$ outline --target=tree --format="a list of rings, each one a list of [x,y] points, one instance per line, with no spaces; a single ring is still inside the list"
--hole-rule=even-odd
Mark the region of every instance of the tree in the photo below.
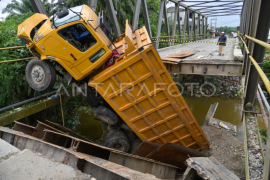
[[[16,15],[20,14],[20,15],[25,13],[34,12],[32,5],[30,1],[31,0],[12,0],[10,4],[9,2],[6,7],[2,10],[2,13],[7,13],[10,15],[8,16]],[[55,0],[50,1],[48,0],[42,0],[42,2],[48,15],[52,15],[55,11],[56,5]]]
[[[231,32],[237,32],[237,28],[236,27],[232,27],[223,26],[216,28],[218,32],[223,32],[228,35],[229,34],[231,34]]]

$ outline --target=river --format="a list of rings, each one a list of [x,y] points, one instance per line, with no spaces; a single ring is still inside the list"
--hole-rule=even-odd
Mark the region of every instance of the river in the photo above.
[[[240,98],[236,98],[226,99],[218,97],[205,97],[195,98],[197,97],[183,96],[196,119],[200,126],[203,124],[205,117],[211,104],[218,102],[219,104],[215,113],[214,118],[227,122],[231,123],[237,126],[237,136],[241,139],[243,139],[243,128],[241,120],[242,113],[241,115],[242,100]],[[89,115],[83,111],[81,111],[81,116],[80,120],[81,124],[76,127],[78,132],[87,137],[93,140],[95,140],[101,137],[103,132],[102,125],[100,121],[94,119],[94,114]],[[258,123],[260,128],[265,128],[263,121],[260,115],[258,115]]]

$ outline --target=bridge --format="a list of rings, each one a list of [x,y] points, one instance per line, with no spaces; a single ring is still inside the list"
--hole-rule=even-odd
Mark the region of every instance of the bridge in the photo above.
[[[261,113],[264,114],[264,121],[267,129],[270,119],[267,113],[268,107],[265,111],[263,103],[269,107],[266,100],[262,101],[265,98],[258,85],[261,78],[268,92],[270,93],[270,83],[260,66],[263,61],[266,48],[270,49],[270,45],[266,43],[270,25],[270,15],[269,17],[270,4],[269,0],[208,0],[202,1],[188,0],[184,1],[170,0],[175,6],[175,10],[172,31],[170,31],[166,6],[166,0],[160,0],[160,5],[156,37],[152,37],[152,42],[155,46],[159,54],[170,73],[179,74],[211,75],[220,76],[237,76],[242,77],[243,97],[242,117],[244,133],[245,169],[245,173],[246,179],[253,179],[254,175],[254,169],[250,165],[254,159],[251,153],[249,133],[254,130],[254,136],[261,141],[257,119],[255,109],[255,105],[257,101],[261,102]],[[239,32],[237,38],[229,38],[225,52],[225,56],[218,56],[216,41],[207,32],[207,26],[209,23],[209,17],[224,16],[229,16],[238,14],[241,18]],[[258,171],[260,171],[264,180],[270,179],[270,134],[268,130],[266,152],[263,152],[261,142],[257,142],[256,146],[260,146],[256,150],[261,154],[263,158]],[[146,0],[136,0],[135,9],[132,23],[133,29],[137,29],[140,12],[142,6],[145,25],[148,33],[152,36],[152,32]],[[118,37],[121,33],[113,4],[111,0],[105,0],[107,6],[110,19],[113,25],[114,32]],[[0,118],[0,125],[6,125],[14,121],[25,117],[25,115],[17,116],[21,112],[15,112]],[[40,0],[30,0],[35,12],[47,14]],[[43,107],[43,103],[39,103],[37,108],[32,108],[29,112],[37,112],[46,108],[46,103]],[[94,10],[96,10],[97,0],[89,0],[88,5]],[[160,36],[163,20],[165,21],[165,25],[167,36]],[[178,12],[185,12],[183,26],[182,30],[181,20]],[[51,106],[59,103],[55,100],[49,100]],[[14,134],[14,132],[8,132],[4,129],[0,129],[4,133]],[[247,109],[245,105],[251,103],[251,109]],[[179,57],[174,57],[183,53],[186,55]],[[241,48],[239,42],[244,45]],[[188,5],[186,3],[197,3]],[[159,47],[165,44],[166,47]],[[251,119],[250,114],[253,115]]]

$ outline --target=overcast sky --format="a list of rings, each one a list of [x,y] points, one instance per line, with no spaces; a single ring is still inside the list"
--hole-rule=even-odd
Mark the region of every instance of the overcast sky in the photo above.
[[[224,26],[230,26],[235,27],[240,25],[240,15],[235,15],[231,16],[222,16],[212,17],[208,17],[208,24],[210,24],[212,18],[217,18],[217,27]],[[12,0],[0,0],[0,19],[1,17],[5,17],[8,15],[6,14],[2,14],[2,9]],[[225,4],[227,3],[210,3],[201,5],[199,6],[213,6]],[[189,5],[199,4],[201,2],[187,2],[183,1],[184,4]],[[222,9],[225,7],[215,7],[210,10],[218,9]],[[168,3],[167,6],[168,7],[174,6],[174,3]],[[206,7],[202,7],[197,6],[191,8],[198,9],[204,8]],[[242,3],[241,3],[236,3],[229,6],[242,5]],[[207,1],[205,0],[187,0],[190,1]],[[237,8],[240,9],[241,9],[241,7]],[[210,0],[206,0],[208,1]]]
[[[5,17],[8,15],[6,14],[2,14],[2,9],[5,8],[8,3],[12,1],[10,0],[0,0],[0,18]]]

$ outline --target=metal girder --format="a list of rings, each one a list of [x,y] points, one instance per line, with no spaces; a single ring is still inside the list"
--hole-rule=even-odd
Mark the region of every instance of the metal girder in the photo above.
[[[205,29],[204,37],[206,40],[207,36],[207,24],[208,26],[207,22],[208,18],[205,18],[205,25],[204,29]]]
[[[185,8],[189,8],[190,10],[202,15],[205,15],[203,14],[199,11],[195,9],[191,8],[185,4],[180,2],[181,1],[173,0],[168,0],[174,3],[179,3],[179,5]]]
[[[112,0],[105,0],[108,10],[111,22],[113,23],[113,28],[116,35],[116,36],[120,36],[121,35],[120,26],[119,26],[117,18],[115,12]]]
[[[253,29],[256,33],[256,35],[253,31],[256,39],[266,42],[268,37],[269,30],[270,24],[270,16],[268,16],[269,11],[270,7],[270,1],[264,0],[262,0],[260,10],[253,13],[259,13],[259,17],[255,24],[247,24],[247,28],[257,25],[257,30]],[[246,98],[245,103],[250,102],[253,104],[255,104],[256,93],[258,88],[258,85],[259,75],[255,67],[251,65],[248,81],[247,87]],[[257,62],[258,63],[262,63],[264,58],[265,51],[264,47],[256,43],[254,45],[254,51],[252,55],[253,57]],[[247,34],[251,36],[253,36],[249,33],[249,29],[246,29]],[[252,11],[248,11],[249,13]]]
[[[223,11],[219,10],[218,12],[212,12],[210,11],[204,13],[206,14],[216,14],[229,12],[242,13],[240,11],[242,10],[240,9],[234,9],[230,10],[228,9]]]
[[[165,4],[165,0],[161,0],[160,4],[159,15],[158,19],[157,32],[156,36],[159,37],[160,35],[162,23],[162,18]],[[158,49],[159,45],[159,44],[160,43],[156,42],[155,48]]]
[[[181,41],[181,25],[180,21],[181,23],[180,18],[179,12],[177,13],[178,26],[178,30],[180,37],[179,35],[180,39]],[[179,7],[178,10],[178,11],[180,11]]]
[[[213,7],[207,6],[200,6],[205,8],[198,9],[196,10],[200,10],[198,11],[205,9],[216,8],[218,7],[216,6],[211,6]],[[233,8],[242,7],[242,5],[237,5],[233,6],[224,6],[227,8]],[[213,9],[213,10],[214,10],[215,9]]]
[[[198,14],[197,25],[197,37],[199,33],[200,36],[200,14]]]
[[[35,13],[39,13],[47,15],[47,13],[42,2],[40,1],[42,0],[30,0],[30,2],[35,12]]]
[[[223,12],[215,12],[211,13],[211,12],[205,14],[208,15],[214,15],[212,14],[217,15],[221,15],[229,13],[234,13],[232,14],[241,13],[237,11],[236,12],[234,11],[225,11]]]
[[[163,10],[164,14],[165,26],[167,35],[168,37],[168,44],[170,47],[170,33],[169,24],[167,16],[167,15],[166,0],[164,2],[164,12]]]
[[[222,16],[227,16],[238,15],[242,15],[240,14],[226,14],[222,15],[208,15],[208,17]]]
[[[175,64],[170,64],[164,63],[169,73],[182,74],[188,74],[205,75],[209,75],[228,76],[242,76],[242,67],[243,67],[242,63],[232,61],[228,60],[229,61],[223,60],[213,60],[210,62],[206,62],[202,60],[188,60],[184,61],[179,62],[181,63]]]
[[[148,10],[146,0],[142,0],[143,13],[144,17],[145,25],[147,30],[150,37],[152,37],[151,27],[150,24]]]
[[[205,30],[205,26],[204,21],[205,17],[203,15],[202,17],[202,34],[204,35],[203,38],[205,38],[205,32],[206,34]]]
[[[133,20],[132,24],[133,30],[137,29],[138,27],[139,16],[141,7],[141,0],[136,0],[134,13],[133,16]]]
[[[222,7],[233,4],[238,3],[242,3],[240,2],[230,2],[232,3],[223,4],[212,6],[208,6],[211,7]],[[196,7],[194,6],[201,7],[203,6],[195,5],[189,5],[192,7]]]
[[[185,16],[184,21],[183,34],[185,40],[185,35],[187,28],[189,19],[188,15],[189,17],[189,12],[188,8],[185,8]]]
[[[49,108],[51,107],[59,104],[59,100],[55,99],[50,99],[48,100],[44,100],[39,103],[36,104],[30,107],[22,109],[22,110],[8,114],[7,115],[0,118],[0,126],[4,126],[9,124],[17,120],[19,120],[36,113]]]
[[[191,27],[191,31],[190,35],[191,33],[190,37],[190,41],[192,39],[192,35],[194,31],[194,36],[196,41],[197,39],[195,31],[195,14],[193,11],[192,16],[192,22]]]
[[[223,9],[216,9],[202,12],[205,13],[217,11],[232,10],[231,11],[235,10],[239,10],[242,11],[242,7],[241,9],[236,9],[227,8]]]
[[[88,0],[88,4],[90,8],[91,7],[94,12],[96,12],[97,2],[97,0]]]
[[[177,4],[179,3],[175,4],[175,10],[174,19],[172,32],[172,36],[175,40],[176,25],[176,22],[178,18],[179,14],[179,4]],[[173,44],[174,46],[174,41]]]

